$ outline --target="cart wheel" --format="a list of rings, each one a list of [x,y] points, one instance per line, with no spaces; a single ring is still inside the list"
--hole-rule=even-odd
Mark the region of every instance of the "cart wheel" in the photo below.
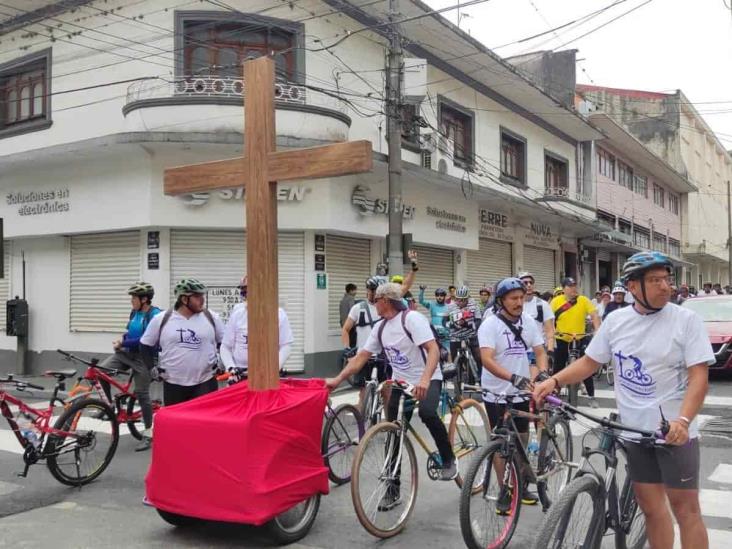
[[[187,527],[192,525],[196,522],[195,518],[177,514],[159,509],[156,509],[161,518],[171,525],[178,527]]]
[[[301,539],[308,533],[312,526],[318,513],[320,502],[320,494],[317,494],[295,506],[271,520],[265,526],[273,540],[280,545],[284,545],[296,542]]]

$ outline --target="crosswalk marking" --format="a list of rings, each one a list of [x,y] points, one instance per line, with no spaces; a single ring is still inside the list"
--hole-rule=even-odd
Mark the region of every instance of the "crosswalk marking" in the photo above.
[[[703,489],[700,492],[700,502],[703,516],[732,519],[732,508],[729,504],[732,492],[725,490]]]
[[[714,482],[728,484],[732,484],[732,465],[728,464],[718,464],[714,471],[708,478]]]

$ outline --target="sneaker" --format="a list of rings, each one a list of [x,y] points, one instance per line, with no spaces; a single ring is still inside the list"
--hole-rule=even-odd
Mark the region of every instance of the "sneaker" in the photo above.
[[[443,467],[440,474],[440,480],[445,481],[449,481],[453,480],[457,478],[458,474],[457,460],[453,460],[451,464]]]
[[[595,397],[589,397],[589,406],[594,409],[595,409],[599,408],[599,404],[596,399]]]
[[[504,516],[507,516],[511,514],[512,494],[511,489],[504,486],[501,491],[497,500],[496,501],[496,514]]]
[[[536,505],[539,499],[536,493],[528,489],[528,485],[523,491],[522,496],[522,504],[529,505]]]
[[[579,394],[585,396],[587,395],[587,391],[583,383],[579,388]]]
[[[135,449],[136,452],[140,452],[149,450],[151,448],[152,442],[151,429],[145,429],[142,433],[142,439],[138,445]]]
[[[390,510],[396,507],[401,504],[400,494],[397,488],[390,486],[387,490],[386,494],[382,498],[380,504],[379,502],[378,511],[385,512]]]

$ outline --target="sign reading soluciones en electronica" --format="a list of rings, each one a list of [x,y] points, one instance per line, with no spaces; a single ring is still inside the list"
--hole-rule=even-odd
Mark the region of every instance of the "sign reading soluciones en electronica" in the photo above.
[[[6,195],[6,203],[11,206],[18,206],[18,215],[25,216],[38,215],[69,212],[70,208],[69,198],[70,192],[68,188],[61,188],[52,190],[21,192],[11,192]]]
[[[435,222],[435,227],[438,229],[464,233],[468,230],[466,226],[467,220],[465,216],[439,208],[436,208],[428,206],[426,210],[428,216],[438,218]]]

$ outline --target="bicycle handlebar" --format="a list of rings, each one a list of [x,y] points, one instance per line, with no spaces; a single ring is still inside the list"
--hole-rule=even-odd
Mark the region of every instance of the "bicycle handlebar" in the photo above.
[[[518,397],[531,397],[533,393],[526,391],[520,391],[516,393],[509,394],[507,393],[496,393],[488,389],[481,386],[475,385],[463,384],[463,389],[472,392],[481,392],[485,394],[490,394],[498,398],[506,400],[513,400]]]
[[[44,390],[46,389],[42,386],[37,385],[24,380],[20,380],[14,379],[13,375],[9,374],[6,378],[0,380],[0,384],[11,383],[15,384],[18,389],[21,390],[27,387],[28,388],[39,390]]]
[[[98,367],[98,360],[96,359],[87,360],[57,348],[57,352],[71,360],[77,361],[88,366]]]

